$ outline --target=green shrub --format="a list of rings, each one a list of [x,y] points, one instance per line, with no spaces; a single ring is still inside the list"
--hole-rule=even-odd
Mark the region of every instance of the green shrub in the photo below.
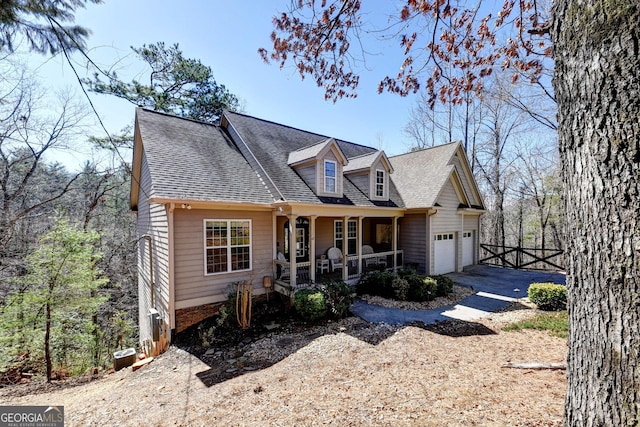
[[[446,276],[442,275],[431,276],[433,277],[437,283],[437,287],[436,296],[440,297],[441,296],[445,296],[449,294],[453,291],[454,283],[452,279]]]
[[[431,301],[435,298],[437,290],[437,284],[436,280],[430,277],[426,277],[421,275],[415,274],[407,278],[410,284],[409,296],[409,300],[421,302],[426,301]]]
[[[566,287],[563,285],[551,283],[534,283],[529,286],[528,294],[529,300],[537,305],[539,309],[552,311],[559,310],[565,310],[567,306],[567,296]]]
[[[397,270],[397,274],[400,278],[405,279],[406,279],[410,276],[416,275],[417,274],[415,270],[411,268],[402,268],[404,269],[399,269]]]
[[[408,281],[399,277],[395,277],[392,281],[391,285],[393,290],[395,299],[402,301],[406,301],[408,299],[409,291],[410,286]]]
[[[323,283],[320,287],[320,289],[324,295],[326,307],[327,310],[332,317],[336,319],[346,317],[353,302],[353,288],[342,281],[330,281]]]
[[[302,289],[297,291],[294,295],[294,308],[299,317],[308,321],[314,321],[322,318],[326,316],[327,310],[324,293],[317,289],[312,289]]]
[[[392,285],[393,280],[398,276],[390,272],[371,272],[371,273],[364,275],[359,282],[356,289],[358,294],[362,295],[363,294],[376,295],[388,298],[394,298],[395,294]]]

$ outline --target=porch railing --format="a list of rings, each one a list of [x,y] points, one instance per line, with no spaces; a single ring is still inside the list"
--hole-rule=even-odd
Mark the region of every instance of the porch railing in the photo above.
[[[354,280],[359,278],[361,274],[372,270],[381,269],[389,269],[393,268],[393,264],[394,251],[388,251],[358,256],[354,255],[346,256],[344,260],[344,264],[347,269],[347,280]],[[310,269],[315,267],[314,262],[310,261],[296,263],[296,288],[308,286],[311,281]],[[289,261],[273,259],[274,267],[274,277],[281,282],[291,283],[290,266]],[[403,251],[400,250],[396,252],[396,267],[401,268],[403,265]],[[358,259],[362,258],[362,271],[358,270]],[[320,274],[316,274],[316,281],[317,281]]]

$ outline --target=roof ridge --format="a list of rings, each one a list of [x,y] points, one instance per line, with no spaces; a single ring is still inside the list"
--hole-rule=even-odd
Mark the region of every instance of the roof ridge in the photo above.
[[[461,144],[461,141],[453,141],[448,143],[437,145],[432,147],[428,147],[413,151],[410,151],[406,153],[403,153],[392,156],[389,158],[395,158],[403,156],[410,155],[417,153],[419,153],[436,149],[440,149],[450,145],[459,144]]]
[[[260,121],[262,122],[271,124],[302,132],[311,135],[315,135],[327,139],[332,138],[337,142],[335,143],[341,142],[353,145],[375,150],[380,151],[375,148],[370,146],[349,141],[336,137],[329,136],[306,130],[296,127],[289,125],[276,122],[272,120],[269,120],[257,117],[247,114],[228,110],[224,110],[224,114],[229,113]],[[312,146],[316,144],[312,144]]]
[[[322,141],[315,143],[302,147],[299,148],[292,152],[299,152],[319,145],[328,143],[330,141],[328,140],[334,139],[334,141],[336,141],[335,138],[331,137],[328,137]]]
[[[192,122],[212,126],[217,128],[221,128],[221,126],[217,124],[203,121],[191,118],[184,117],[174,114],[166,112],[154,110],[146,107],[142,107],[138,106],[137,109],[147,112],[168,117]]]

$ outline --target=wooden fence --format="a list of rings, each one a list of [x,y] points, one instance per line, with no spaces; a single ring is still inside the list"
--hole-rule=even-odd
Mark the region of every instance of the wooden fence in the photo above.
[[[546,248],[530,248],[503,246],[484,244],[480,243],[480,263],[517,269],[548,270],[564,270],[564,263],[563,250]]]

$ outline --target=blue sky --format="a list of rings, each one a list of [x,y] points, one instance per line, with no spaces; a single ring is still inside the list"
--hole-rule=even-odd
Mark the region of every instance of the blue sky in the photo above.
[[[92,34],[88,41],[89,56],[106,69],[118,60],[117,72],[125,80],[144,77],[144,66],[131,55],[130,47],[161,41],[168,44],[179,43],[186,57],[196,58],[212,68],[215,78],[243,101],[246,113],[261,118],[366,145],[383,148],[389,155],[407,152],[410,142],[402,131],[415,98],[376,93],[378,81],[400,64],[394,54],[399,50],[395,44],[384,47],[385,53],[374,56],[368,64],[369,71],[362,73],[357,99],[343,99],[336,104],[324,100],[324,91],[309,79],[303,81],[294,69],[279,69],[277,64],[265,65],[256,51],[261,47],[270,48],[271,21],[274,14],[287,8],[289,0],[241,2],[196,0],[179,2],[163,0],[106,0],[103,5],[90,5],[76,14],[76,23],[91,29]],[[135,106],[127,102],[103,95],[90,94],[109,131],[116,132],[133,120]],[[72,71],[61,57],[53,59],[31,55],[30,64],[37,67],[44,84],[50,87],[71,87],[80,95]],[[64,163],[69,167],[81,163],[87,152],[80,150],[78,155],[65,154]]]

